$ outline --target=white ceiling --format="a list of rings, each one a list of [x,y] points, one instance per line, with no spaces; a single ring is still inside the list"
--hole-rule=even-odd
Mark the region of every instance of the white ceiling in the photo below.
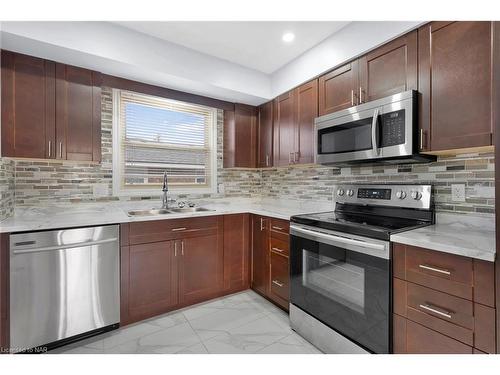
[[[265,22],[259,21],[249,22],[142,22],[132,21],[134,22],[115,22],[122,26],[152,36],[219,58],[268,74],[272,73],[296,58],[312,47],[316,45],[348,24],[349,22],[332,21],[328,22]],[[282,41],[282,35],[286,32],[294,32],[295,40],[289,44]]]

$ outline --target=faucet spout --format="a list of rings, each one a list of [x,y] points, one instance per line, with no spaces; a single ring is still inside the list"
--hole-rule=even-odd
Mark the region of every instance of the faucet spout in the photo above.
[[[168,183],[167,172],[165,171],[163,175],[163,182],[162,193],[163,191],[162,200],[162,208],[164,209],[168,209]]]

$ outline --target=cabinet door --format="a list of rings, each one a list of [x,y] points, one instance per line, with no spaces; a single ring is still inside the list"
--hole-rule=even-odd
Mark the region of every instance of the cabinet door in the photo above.
[[[250,276],[250,238],[249,233],[250,229],[249,214],[237,214],[233,215],[224,215],[224,291],[231,291],[248,289]]]
[[[178,289],[177,260],[172,241],[166,241],[147,244],[135,245],[128,247],[122,247],[122,300],[122,304],[127,304],[122,309],[126,314],[122,318],[122,324],[142,320],[171,310],[178,302]]]
[[[270,288],[269,297],[284,308],[288,310],[289,306],[289,259],[288,257],[274,251],[270,251]]]
[[[252,106],[236,103],[234,113],[229,112],[224,114],[224,136],[225,140],[224,145],[224,168],[240,167],[253,168],[257,166],[257,108]]]
[[[272,101],[259,106],[258,117],[258,167],[262,168],[269,167],[273,166],[273,103]]]
[[[359,59],[359,69],[361,93],[360,102],[366,102],[395,94],[412,89],[417,89],[417,32],[415,31],[405,35],[378,48]]]
[[[100,74],[86,69],[60,64],[56,65],[56,120],[57,142],[56,156],[60,159],[90,161],[100,161],[101,157],[101,99]]]
[[[318,115],[318,80],[313,80],[301,86],[296,89],[296,146],[293,159],[295,163],[302,164],[312,163],[314,160],[314,146],[313,142],[314,136],[314,120]]]
[[[326,74],[320,77],[319,78],[319,115],[321,116],[357,105],[358,101],[358,95],[357,95],[359,86],[358,81],[358,61],[353,61]]]
[[[492,43],[492,22],[434,22],[419,29],[419,89],[422,95],[420,110],[421,129],[424,138],[420,149],[426,151],[437,151],[486,146],[492,145],[492,114],[497,104],[492,102]]]
[[[265,217],[253,215],[252,220],[252,288],[265,295],[268,295],[269,279],[269,259],[268,255],[269,249],[269,219]]]
[[[34,158],[54,158],[55,152],[55,63],[50,61],[2,50],[1,55],[2,65],[1,84],[2,156]]]
[[[223,265],[224,259],[223,248],[222,217],[221,220],[221,229],[211,235],[187,238],[181,240],[177,240],[174,245],[179,256],[180,253],[179,288],[180,300],[183,305],[199,302],[213,297],[223,289]]]
[[[292,158],[295,151],[296,138],[295,123],[295,92],[293,90],[276,98],[274,102],[274,115],[275,119],[274,124],[274,166],[285,166],[293,163]]]

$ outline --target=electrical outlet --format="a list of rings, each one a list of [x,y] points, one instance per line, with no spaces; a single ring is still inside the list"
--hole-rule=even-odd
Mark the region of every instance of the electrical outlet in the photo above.
[[[464,202],[465,200],[465,184],[451,184],[452,201],[459,202]]]
[[[223,183],[219,183],[217,186],[218,193],[220,194],[224,194],[225,192],[225,187]]]

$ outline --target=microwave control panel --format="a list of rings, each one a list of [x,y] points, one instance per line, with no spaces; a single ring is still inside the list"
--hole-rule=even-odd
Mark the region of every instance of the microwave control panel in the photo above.
[[[380,115],[380,147],[384,147],[393,146],[405,143],[405,109],[400,110],[387,113]]]

